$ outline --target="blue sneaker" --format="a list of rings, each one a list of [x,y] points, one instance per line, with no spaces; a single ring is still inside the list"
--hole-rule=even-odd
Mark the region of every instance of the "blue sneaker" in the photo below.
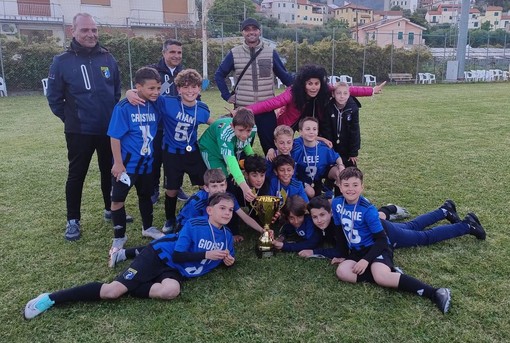
[[[74,219],[67,221],[65,235],[65,239],[69,241],[74,241],[80,239],[81,235],[80,228],[80,224],[79,220]]]
[[[159,200],[160,194],[159,187],[157,187],[154,189],[154,193],[151,196],[151,201],[153,205],[157,203]]]
[[[44,293],[29,301],[26,305],[24,311],[24,318],[28,320],[28,319],[32,319],[42,313],[46,311],[50,308],[56,303],[49,298],[49,293]]]
[[[107,210],[104,210],[104,220],[107,221],[111,221],[112,217],[111,211]],[[126,222],[128,223],[132,223],[134,219],[133,218],[133,217],[127,214],[126,215]]]
[[[179,190],[178,194],[177,196],[178,200],[183,201],[187,201],[189,198],[189,196],[183,191],[182,186]]]

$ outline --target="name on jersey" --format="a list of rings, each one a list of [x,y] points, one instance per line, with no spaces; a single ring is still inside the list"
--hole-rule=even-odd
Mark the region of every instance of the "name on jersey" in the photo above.
[[[185,122],[190,124],[194,124],[195,120],[195,117],[179,111],[179,112],[176,117],[176,119],[182,122]]]
[[[139,123],[155,122],[156,121],[156,117],[155,113],[142,113],[144,114],[138,113],[133,113],[132,112],[131,117],[132,122]]]
[[[303,156],[303,162],[307,164],[313,163],[315,164],[319,162],[319,156],[317,155],[315,156]]]
[[[200,240],[198,243],[198,248],[204,249],[207,250],[223,250],[227,249],[224,247],[224,242],[218,242],[216,243],[212,241],[204,239],[200,239]]]
[[[361,212],[354,212],[354,219],[353,216],[353,211],[346,210],[342,205],[338,204],[336,206],[336,212],[343,216],[345,216],[349,218],[351,218],[351,220],[360,221],[361,219]]]

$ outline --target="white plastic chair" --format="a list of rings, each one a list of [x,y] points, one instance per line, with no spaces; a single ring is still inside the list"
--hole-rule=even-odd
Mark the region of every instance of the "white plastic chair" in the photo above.
[[[6,85],[2,77],[0,77],[0,96],[7,96],[7,92]]]
[[[47,96],[48,80],[48,78],[44,78],[41,80],[43,87],[43,92],[44,96]]]
[[[464,78],[466,82],[472,82],[474,81],[474,77],[472,72],[470,71],[464,71]]]
[[[328,83],[332,85],[336,84],[336,83],[341,81],[340,77],[338,76],[334,76],[335,75],[331,76],[328,76]]]
[[[418,78],[419,76],[418,83],[423,84],[428,83],[427,75],[424,73],[418,73]]]
[[[427,77],[427,83],[429,83],[427,84],[436,83],[436,75],[431,73],[425,73],[426,79]]]
[[[350,86],[354,85],[353,84],[353,80],[351,76],[347,75],[340,75],[340,82],[344,82],[348,84]]]
[[[508,81],[509,79],[509,73],[510,75],[509,71],[502,71],[502,80],[504,81]]]
[[[362,77],[364,77],[364,82],[366,86],[376,86],[377,84],[376,77],[372,75],[368,74],[366,74]]]

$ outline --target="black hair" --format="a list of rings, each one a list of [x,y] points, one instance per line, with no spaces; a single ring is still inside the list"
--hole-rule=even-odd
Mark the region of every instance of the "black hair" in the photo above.
[[[320,110],[317,112],[319,116],[321,111],[327,104],[331,96],[327,80],[327,73],[324,67],[313,64],[307,64],[302,67],[297,74],[292,86],[292,96],[295,107],[300,111],[303,111],[309,98],[306,92],[305,86],[307,81],[312,78],[316,78],[320,80],[320,89],[316,97],[316,105]],[[301,113],[302,117],[303,113]]]
[[[284,165],[289,165],[293,167],[294,169],[295,163],[295,162],[293,158],[291,156],[287,155],[279,155],[275,157],[272,162],[273,168],[273,170],[277,170],[280,167]]]
[[[156,69],[149,67],[143,67],[139,69],[138,69],[135,74],[134,79],[135,84],[139,84],[141,85],[145,84],[146,81],[150,80],[154,80],[160,83],[161,83],[161,77],[159,73],[158,73]]]
[[[310,200],[307,206],[308,211],[311,212],[311,209],[319,209],[324,208],[327,212],[331,212],[331,210],[332,210],[330,201],[324,196],[316,196]]]
[[[252,156],[247,156],[244,161],[244,169],[247,173],[254,172],[258,172],[265,173],[267,169],[266,159],[260,156],[256,155],[250,155]]]

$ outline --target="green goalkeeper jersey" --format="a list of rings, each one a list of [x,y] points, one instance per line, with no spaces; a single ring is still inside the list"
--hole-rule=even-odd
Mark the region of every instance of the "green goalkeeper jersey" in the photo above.
[[[234,129],[231,125],[233,118],[221,118],[212,123],[202,135],[199,140],[199,147],[205,162],[209,168],[221,168],[226,175],[232,175],[237,184],[245,181],[238,162],[240,156],[243,150],[246,155],[253,155],[253,151],[250,142],[254,139],[256,132],[256,125],[253,129],[249,137],[245,142],[241,141],[235,136]]]

